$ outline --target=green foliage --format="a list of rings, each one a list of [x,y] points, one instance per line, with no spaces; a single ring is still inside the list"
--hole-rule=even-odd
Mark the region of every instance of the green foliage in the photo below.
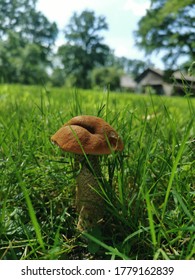
[[[92,69],[96,66],[100,65],[104,65],[109,51],[109,47],[102,43],[103,39],[104,38],[99,35],[103,30],[107,30],[108,27],[104,17],[102,16],[96,16],[94,12],[85,10],[80,14],[74,13],[70,20],[70,22],[67,26],[65,30],[65,36],[67,43],[59,48],[58,54],[64,67],[65,74],[70,75],[74,77],[74,81],[73,85],[78,87],[85,88],[90,88],[90,83],[89,74]]]
[[[47,49],[52,46],[55,41],[57,34],[57,27],[55,23],[50,23],[46,17],[40,12],[36,10],[36,4],[37,0],[13,0],[15,1],[7,0],[0,0],[0,38],[4,40],[7,36],[7,33],[10,31],[20,34],[21,39],[27,43],[35,43]]]
[[[59,67],[55,67],[52,72],[50,79],[50,81],[52,85],[52,86],[56,87],[60,87],[64,86],[65,82],[66,78],[65,80],[65,75],[64,70]]]
[[[0,56],[0,75],[4,82],[7,81],[14,83],[33,84],[35,83],[40,84],[47,80],[48,76],[45,70],[47,63],[43,61],[42,56],[42,51],[40,46],[36,44],[28,44],[22,43],[21,39],[17,33],[9,32],[8,35],[8,39],[0,44],[1,51]]]
[[[48,76],[45,69],[50,65],[49,55],[51,54],[52,48],[56,38],[58,30],[55,23],[50,23],[44,15],[36,10],[36,0],[24,0],[8,1],[2,0],[0,3],[0,58],[0,77],[4,82],[15,83],[33,84],[42,83],[42,81],[48,79]]]
[[[110,53],[107,59],[106,65],[109,67],[114,67],[118,69],[119,69],[125,73],[130,75],[134,77],[134,78],[141,74],[144,70],[146,70],[149,66],[151,67],[155,66],[149,61],[143,61],[135,59],[131,59],[124,57],[118,57],[116,56],[112,53]]]
[[[35,84],[33,83],[42,84],[48,79],[48,76],[45,69],[47,63],[43,63],[42,56],[42,52],[40,47],[36,44],[28,44],[23,49],[21,55],[21,60],[17,70],[18,70],[18,81],[23,84]]]
[[[152,5],[145,16],[139,21],[139,25],[138,29],[135,34],[138,46],[146,50],[147,54],[155,51],[158,52],[162,49],[164,54],[163,60],[166,66],[173,66],[182,56],[186,57],[190,63],[195,59],[195,25],[194,27],[195,17],[193,11],[195,7],[194,1],[192,0],[185,1],[185,2],[177,0],[171,1],[164,1],[156,0],[152,1]]]
[[[120,77],[122,73],[121,71],[113,67],[100,67],[94,69],[91,74],[92,87],[98,88],[102,89],[109,88],[112,90],[116,90],[120,88]]]
[[[165,4],[163,5],[159,16],[161,21],[162,19],[168,16],[169,16],[170,13],[175,14],[175,17],[179,11],[180,10],[186,7],[186,6],[194,4],[194,0],[186,0],[185,2],[176,0],[172,0],[170,1],[165,1]],[[159,1],[153,1],[153,3],[154,3]]]
[[[169,259],[173,260],[182,259],[195,259],[195,223],[194,219],[195,179],[194,143],[195,127],[194,123],[195,115],[195,104],[194,99],[176,97],[172,98],[153,96],[139,96],[131,94],[119,94],[90,91],[77,91],[57,88],[50,90],[39,87],[0,85],[0,179],[1,183],[0,194],[0,259],[7,259]],[[73,167],[73,157],[69,154],[64,154],[49,141],[51,136],[65,121],[78,114],[86,114],[97,115],[105,119],[116,129],[123,139],[125,146],[124,152],[102,157],[101,161],[102,171],[105,178],[102,186],[105,191],[106,212],[105,222],[100,231],[96,230],[83,235],[76,231],[77,217],[74,206],[75,190],[75,173]]]
[[[26,22],[30,12],[35,6],[37,0],[13,0],[15,1],[7,0],[1,0],[0,3],[0,10],[1,34],[1,38],[5,36],[7,34],[7,30],[11,30],[15,32],[19,31],[17,30],[18,26],[22,27],[22,23]]]

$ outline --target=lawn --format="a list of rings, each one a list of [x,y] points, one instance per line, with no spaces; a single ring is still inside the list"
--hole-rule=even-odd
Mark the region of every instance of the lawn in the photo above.
[[[0,242],[0,259],[139,259],[195,259],[195,127],[194,123],[195,113],[195,99],[186,97],[166,97],[150,95],[139,95],[120,93],[107,93],[89,90],[88,91],[69,89],[51,89],[40,86],[0,85]],[[78,215],[75,210],[75,187],[74,156],[63,152],[51,143],[50,138],[64,123],[74,116],[83,114],[92,115],[101,117],[111,124],[123,139],[125,147],[123,152],[101,157],[101,165],[104,175],[106,211],[103,226],[98,230],[91,231],[82,234],[76,230]]]

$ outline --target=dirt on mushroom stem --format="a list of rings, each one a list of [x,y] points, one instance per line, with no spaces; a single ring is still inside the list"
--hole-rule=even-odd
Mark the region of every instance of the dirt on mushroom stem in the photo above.
[[[82,231],[86,231],[100,225],[103,220],[104,214],[104,200],[101,195],[101,191],[102,177],[100,165],[99,160],[99,156],[93,155],[75,155],[75,166],[77,170],[80,164],[81,165],[81,169],[76,179],[77,184],[76,189],[76,209],[79,214],[78,222],[77,226],[78,230]]]

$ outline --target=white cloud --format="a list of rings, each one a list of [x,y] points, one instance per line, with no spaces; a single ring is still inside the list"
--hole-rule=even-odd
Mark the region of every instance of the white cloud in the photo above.
[[[130,11],[136,16],[141,17],[145,15],[146,14],[146,10],[150,8],[150,1],[146,0],[126,0],[125,4],[124,5],[124,10],[129,11]]]
[[[46,16],[52,21],[56,21],[57,22],[59,27],[62,28],[66,25],[73,13],[73,12],[78,11],[76,12],[82,11],[86,9],[90,9],[94,10],[98,8],[99,6],[99,1],[82,0],[69,0],[71,1],[63,0],[49,0],[51,1],[45,0],[39,0],[37,4],[37,9],[43,11]]]

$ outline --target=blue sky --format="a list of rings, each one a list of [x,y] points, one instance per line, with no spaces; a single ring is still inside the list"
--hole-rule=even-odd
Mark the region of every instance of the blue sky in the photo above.
[[[140,51],[135,45],[135,39],[133,33],[137,28],[137,24],[140,18],[145,15],[146,11],[150,6],[150,0],[93,0],[95,1],[89,0],[38,0],[37,8],[45,14],[49,20],[56,22],[61,30],[67,25],[72,15],[75,11],[79,13],[85,9],[95,10],[96,15],[104,15],[109,26],[109,30],[104,32],[105,43],[109,45],[111,49],[114,49],[115,55],[119,56],[123,56],[127,57],[131,59],[135,59],[146,60],[145,56],[144,51]],[[163,68],[162,64],[159,57],[158,58],[153,55],[151,59],[155,66],[159,68]],[[56,45],[60,45],[65,43],[65,39],[60,35]]]

